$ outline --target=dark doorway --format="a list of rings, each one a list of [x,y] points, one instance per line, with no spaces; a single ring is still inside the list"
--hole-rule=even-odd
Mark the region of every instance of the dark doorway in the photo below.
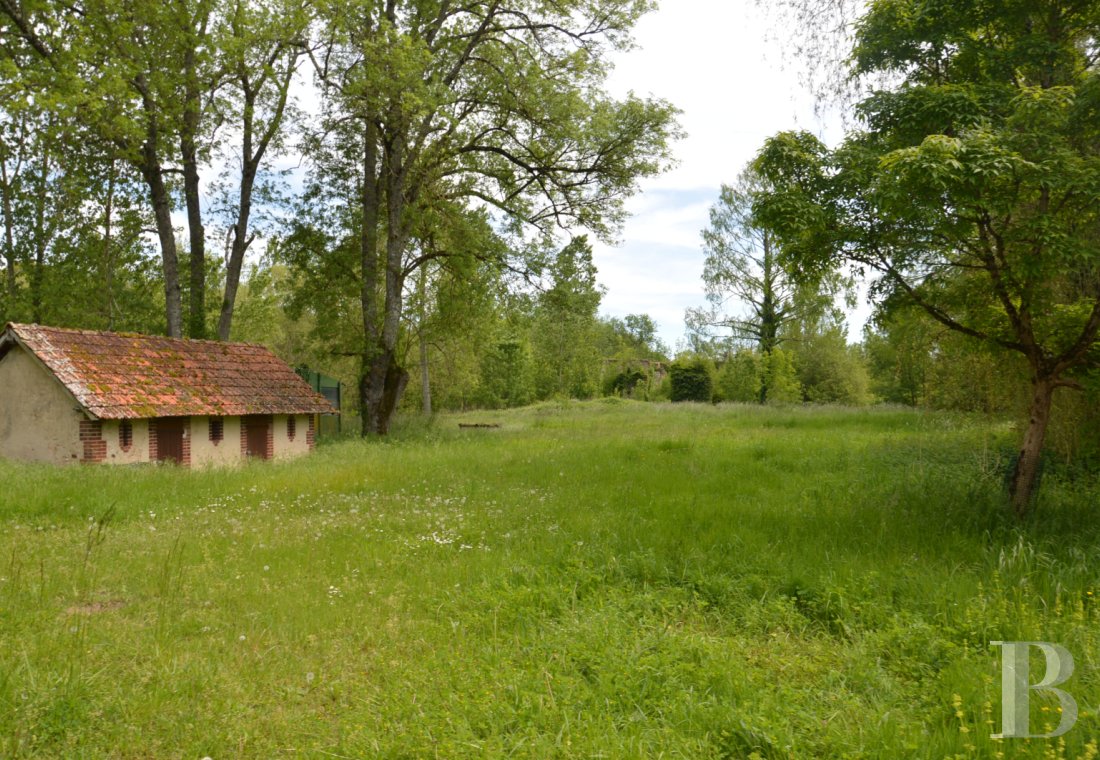
[[[184,425],[182,418],[160,418],[156,422],[157,462],[174,462],[178,464],[183,462]]]
[[[266,459],[270,458],[272,452],[270,446],[272,435],[272,427],[273,421],[271,415],[255,415],[241,418],[245,427],[246,441],[246,456],[251,458]]]

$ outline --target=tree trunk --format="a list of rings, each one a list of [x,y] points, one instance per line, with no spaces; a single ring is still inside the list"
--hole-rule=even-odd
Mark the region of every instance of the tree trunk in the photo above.
[[[178,258],[174,231],[171,218],[171,204],[159,165],[152,166],[146,165],[142,167],[143,176],[149,189],[162,257],[162,269],[166,302],[167,337],[182,338],[182,304],[179,277]]]
[[[197,20],[197,26],[190,20],[183,36],[189,46],[185,49],[183,65],[184,84],[180,138],[185,203],[189,234],[189,262],[190,266],[189,293],[188,336],[193,339],[204,339],[208,337],[206,313],[206,275],[205,232],[202,220],[198,147],[203,94],[199,82],[199,46],[204,44],[208,17],[202,17]]]
[[[1050,417],[1054,387],[1054,381],[1049,378],[1036,377],[1031,385],[1033,393],[1029,415],[1029,421],[1017,462],[1010,483],[1010,498],[1012,507],[1018,517],[1024,517],[1032,505],[1038,483],[1042,450]]]
[[[116,174],[116,163],[112,160],[109,165],[108,185],[104,211],[104,238],[103,255],[106,322],[106,328],[109,332],[114,329],[114,314],[115,310],[114,293],[114,265],[112,255],[112,217],[115,192]]]
[[[387,435],[395,410],[409,380],[409,374],[397,365],[396,358],[403,302],[403,258],[407,241],[404,214],[407,200],[405,196],[405,146],[403,137],[397,136],[388,143],[381,162],[380,182],[384,180],[386,205],[385,285],[380,334],[377,329],[376,287],[367,292],[368,277],[366,268],[363,276],[364,292],[363,296],[366,349],[364,357],[364,380],[361,384],[361,407],[365,434]],[[375,246],[371,252],[364,252],[364,263],[373,263],[372,276],[377,277],[377,237],[373,237]],[[378,186],[374,186],[373,209],[378,210]],[[363,245],[368,242],[364,236]]]
[[[427,271],[425,267],[421,267],[418,280],[418,301],[419,333],[418,337],[420,365],[422,406],[422,414],[426,416],[432,416],[432,403],[430,381],[429,350],[424,327],[426,318],[427,279]]]
[[[404,229],[405,191],[403,138],[397,137],[389,145],[385,159],[383,175],[385,179],[387,216],[386,222],[385,289],[381,340],[382,356],[385,360],[382,387],[373,389],[373,396],[381,401],[375,412],[377,431],[381,436],[387,434],[398,403],[408,382],[408,373],[397,365],[396,359],[403,307],[403,281],[402,264],[407,240]]]
[[[184,192],[189,234],[190,264],[188,334],[193,339],[207,338],[205,306],[206,274],[205,265],[205,234],[202,219],[197,149],[191,129],[196,128],[198,116],[189,110],[184,117],[185,127],[181,145]]]
[[[429,354],[428,345],[421,337],[420,344],[420,361],[421,379],[422,413],[426,416],[431,416],[433,412],[430,382]]]
[[[6,280],[5,285],[6,295],[5,304],[9,312],[4,318],[11,318],[10,311],[14,305],[17,284],[16,273],[16,260],[14,234],[15,220],[12,205],[12,185],[14,177],[9,178],[6,163],[0,160],[0,191],[2,191],[2,210],[4,221],[4,251],[6,267]]]
[[[226,280],[218,327],[218,338],[224,342],[230,339],[236,296],[238,291],[245,253],[253,240],[247,234],[250,216],[251,200],[257,169],[251,162],[246,162],[241,179],[237,220],[233,230],[233,238],[226,270]]]
[[[142,93],[146,120],[146,133],[137,167],[141,173],[149,191],[162,258],[162,272],[164,280],[166,319],[168,337],[181,338],[183,320],[177,249],[171,217],[171,201],[164,179],[158,153],[159,140],[160,136],[155,114],[155,105],[145,91],[145,82],[140,74],[136,80]]]
[[[30,297],[33,322],[39,324],[44,322],[43,314],[44,296],[43,292],[45,269],[45,259],[48,246],[48,237],[46,227],[46,217],[47,193],[50,169],[50,156],[45,150],[42,157],[41,173],[38,178],[38,185],[35,200],[34,237],[34,259],[30,287]]]
[[[362,357],[359,387],[362,433],[364,437],[377,432],[379,426],[377,411],[380,401],[374,389],[384,385],[384,376],[378,377],[383,370],[377,367],[379,337],[377,300],[378,294],[378,227],[380,211],[380,201],[378,167],[378,134],[373,115],[368,113],[364,121],[363,182],[360,199],[362,228],[360,238],[361,289],[360,293],[363,327],[364,351]]]

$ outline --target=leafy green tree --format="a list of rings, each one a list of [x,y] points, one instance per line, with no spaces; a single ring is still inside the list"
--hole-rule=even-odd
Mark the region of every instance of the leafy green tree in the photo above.
[[[600,359],[596,345],[597,311],[603,293],[596,280],[596,269],[592,260],[592,249],[585,235],[574,239],[556,254],[547,272],[550,282],[549,287],[537,297],[532,333],[533,357],[536,369],[535,385],[538,398],[557,396],[588,398],[596,393]]]
[[[929,385],[933,360],[932,351],[935,329],[913,309],[895,309],[890,311],[878,310],[873,321],[864,328],[863,344],[869,365],[872,393],[885,402],[919,406],[929,400]]]
[[[225,342],[231,338],[237,291],[245,258],[257,235],[254,211],[254,200],[272,201],[271,184],[264,179],[265,169],[272,156],[285,152],[289,125],[295,121],[290,101],[290,90],[304,52],[306,32],[312,20],[311,3],[289,2],[255,3],[233,0],[226,7],[221,18],[219,60],[224,79],[220,89],[221,107],[218,117],[235,124],[239,141],[235,150],[235,169],[227,188],[231,196],[221,209],[228,217],[225,281],[217,324],[217,337]]]
[[[675,133],[674,110],[665,103],[629,97],[617,102],[602,91],[608,70],[607,52],[629,45],[629,30],[649,3],[612,0],[567,0],[551,3],[517,0],[459,4],[422,0],[343,0],[322,6],[326,45],[313,56],[330,120],[310,146],[316,171],[342,181],[356,207],[353,218],[360,257],[357,266],[363,336],[360,390],[364,433],[385,434],[408,375],[398,363],[405,281],[424,261],[406,258],[420,217],[452,202],[461,208],[472,202],[493,208],[511,229],[548,232],[554,227],[584,227],[600,234],[611,232],[623,218],[622,200],[635,190],[637,179],[658,173],[668,162],[667,140]]]
[[[523,340],[513,337],[507,337],[501,339],[493,345],[483,359],[481,367],[480,404],[492,408],[521,406],[531,402],[533,394],[533,383],[532,366],[529,348]]]
[[[186,0],[164,4],[106,0],[75,5],[49,0],[38,3],[0,2],[0,37],[3,41],[0,89],[6,84],[44,106],[73,140],[90,139],[112,164],[120,162],[143,181],[160,249],[166,325],[169,336],[183,336],[185,323],[190,337],[207,337],[207,262],[202,190],[204,172],[210,172],[226,145],[224,124],[235,121],[240,168],[230,233],[226,288],[219,334],[227,339],[234,295],[244,254],[254,236],[248,225],[257,173],[269,149],[281,140],[291,77],[302,52],[308,17],[301,4],[248,4],[240,0]],[[189,235],[190,277],[181,282],[179,250],[172,218],[180,192]],[[185,321],[183,294],[188,296],[189,310]]]
[[[799,342],[793,350],[798,378],[805,400],[812,403],[834,403],[857,405],[870,403],[870,378],[859,346],[848,346],[843,326],[833,325],[824,330],[812,332]]]
[[[795,301],[798,285],[782,268],[776,239],[773,234],[755,222],[752,215],[753,198],[763,189],[757,176],[748,170],[739,178],[736,186],[723,185],[718,203],[710,209],[710,226],[702,232],[706,256],[703,278],[711,310],[693,310],[691,319],[695,324],[728,329],[735,340],[750,341],[764,354],[780,345],[782,327],[798,316]],[[731,305],[736,313],[728,313]]]
[[[795,279],[784,268],[778,238],[753,217],[753,201],[768,187],[751,168],[743,173],[735,186],[723,185],[718,203],[710,209],[710,225],[702,234],[706,256],[703,278],[710,309],[689,309],[687,320],[690,331],[707,336],[713,328],[726,330],[733,344],[753,344],[763,356],[769,354],[783,343],[787,336],[787,326],[818,314],[831,302],[838,279],[830,273],[823,277]],[[765,382],[760,385],[759,402],[766,402],[770,386]]]
[[[759,403],[763,377],[761,357],[751,349],[741,349],[726,360],[719,369],[716,380],[716,394],[721,401],[744,403]]]
[[[1043,444],[1056,390],[1081,388],[1081,377],[1100,362],[1100,258],[1096,254],[1100,201],[1100,169],[1095,146],[1100,144],[1100,89],[1092,43],[1100,34],[1100,18],[1091,5],[1008,0],[927,4],[916,0],[873,1],[859,25],[853,59],[855,76],[892,76],[900,85],[874,92],[858,109],[864,126],[831,151],[808,133],[785,133],[770,139],[756,166],[775,189],[755,207],[763,222],[783,241],[784,250],[803,272],[816,272],[850,263],[878,277],[874,293],[907,299],[946,328],[1021,356],[1029,369],[1031,402],[1020,451],[1011,479],[1011,505],[1022,516],[1032,505]]]
[[[762,373],[762,383],[769,389],[767,399],[769,403],[800,403],[803,399],[803,392],[792,355],[788,352],[781,348],[777,348],[761,357]]]
[[[603,393],[613,395],[625,395],[636,398],[650,398],[656,389],[655,378],[659,375],[664,364],[668,362],[669,348],[657,337],[657,324],[648,314],[630,314],[623,318],[610,317],[598,319],[595,337],[596,349],[601,362],[601,373]]]

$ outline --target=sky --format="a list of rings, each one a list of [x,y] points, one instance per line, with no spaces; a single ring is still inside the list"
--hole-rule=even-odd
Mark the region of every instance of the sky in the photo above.
[[[797,128],[810,130],[832,145],[843,135],[837,118],[816,116],[814,95],[799,82],[798,61],[785,60],[776,23],[756,0],[660,0],[659,9],[643,17],[634,30],[636,48],[616,55],[607,90],[619,97],[630,93],[667,99],[682,111],[679,121],[687,135],[672,147],[678,166],[641,184],[641,191],[626,203],[630,216],[615,245],[593,242],[599,282],[607,289],[600,312],[615,317],[644,313],[656,320],[661,340],[673,350],[685,335],[684,310],[705,305],[701,232],[707,225],[710,206],[717,200],[722,183],[733,183],[767,138],[779,131]],[[317,111],[317,93],[304,76],[295,93],[300,106],[312,114]],[[858,341],[870,310],[863,302],[848,318],[849,341]],[[291,169],[298,183],[303,171],[297,154],[280,159],[278,168]]]
[[[815,116],[813,95],[799,84],[796,65],[785,63],[772,23],[754,0],[662,0],[660,9],[644,17],[634,31],[638,48],[617,57],[608,88],[616,97],[630,92],[667,99],[683,111],[680,121],[688,136],[673,147],[679,166],[666,174],[643,183],[641,192],[627,203],[632,216],[621,233],[619,246],[594,245],[600,283],[608,289],[601,308],[606,315],[621,317],[631,313],[648,313],[659,325],[661,338],[672,348],[684,335],[684,310],[705,304],[701,277],[704,259],[699,234],[707,226],[709,207],[717,200],[722,183],[732,184],[768,136],[785,129],[808,129],[832,145],[840,133]],[[849,317],[849,340],[858,340],[868,311],[864,305]]]

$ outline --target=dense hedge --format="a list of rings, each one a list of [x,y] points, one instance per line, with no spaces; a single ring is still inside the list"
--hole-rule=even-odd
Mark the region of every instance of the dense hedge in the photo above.
[[[713,395],[713,384],[712,370],[704,360],[699,359],[677,361],[670,367],[671,389],[671,401],[676,402],[690,401],[711,403]]]

